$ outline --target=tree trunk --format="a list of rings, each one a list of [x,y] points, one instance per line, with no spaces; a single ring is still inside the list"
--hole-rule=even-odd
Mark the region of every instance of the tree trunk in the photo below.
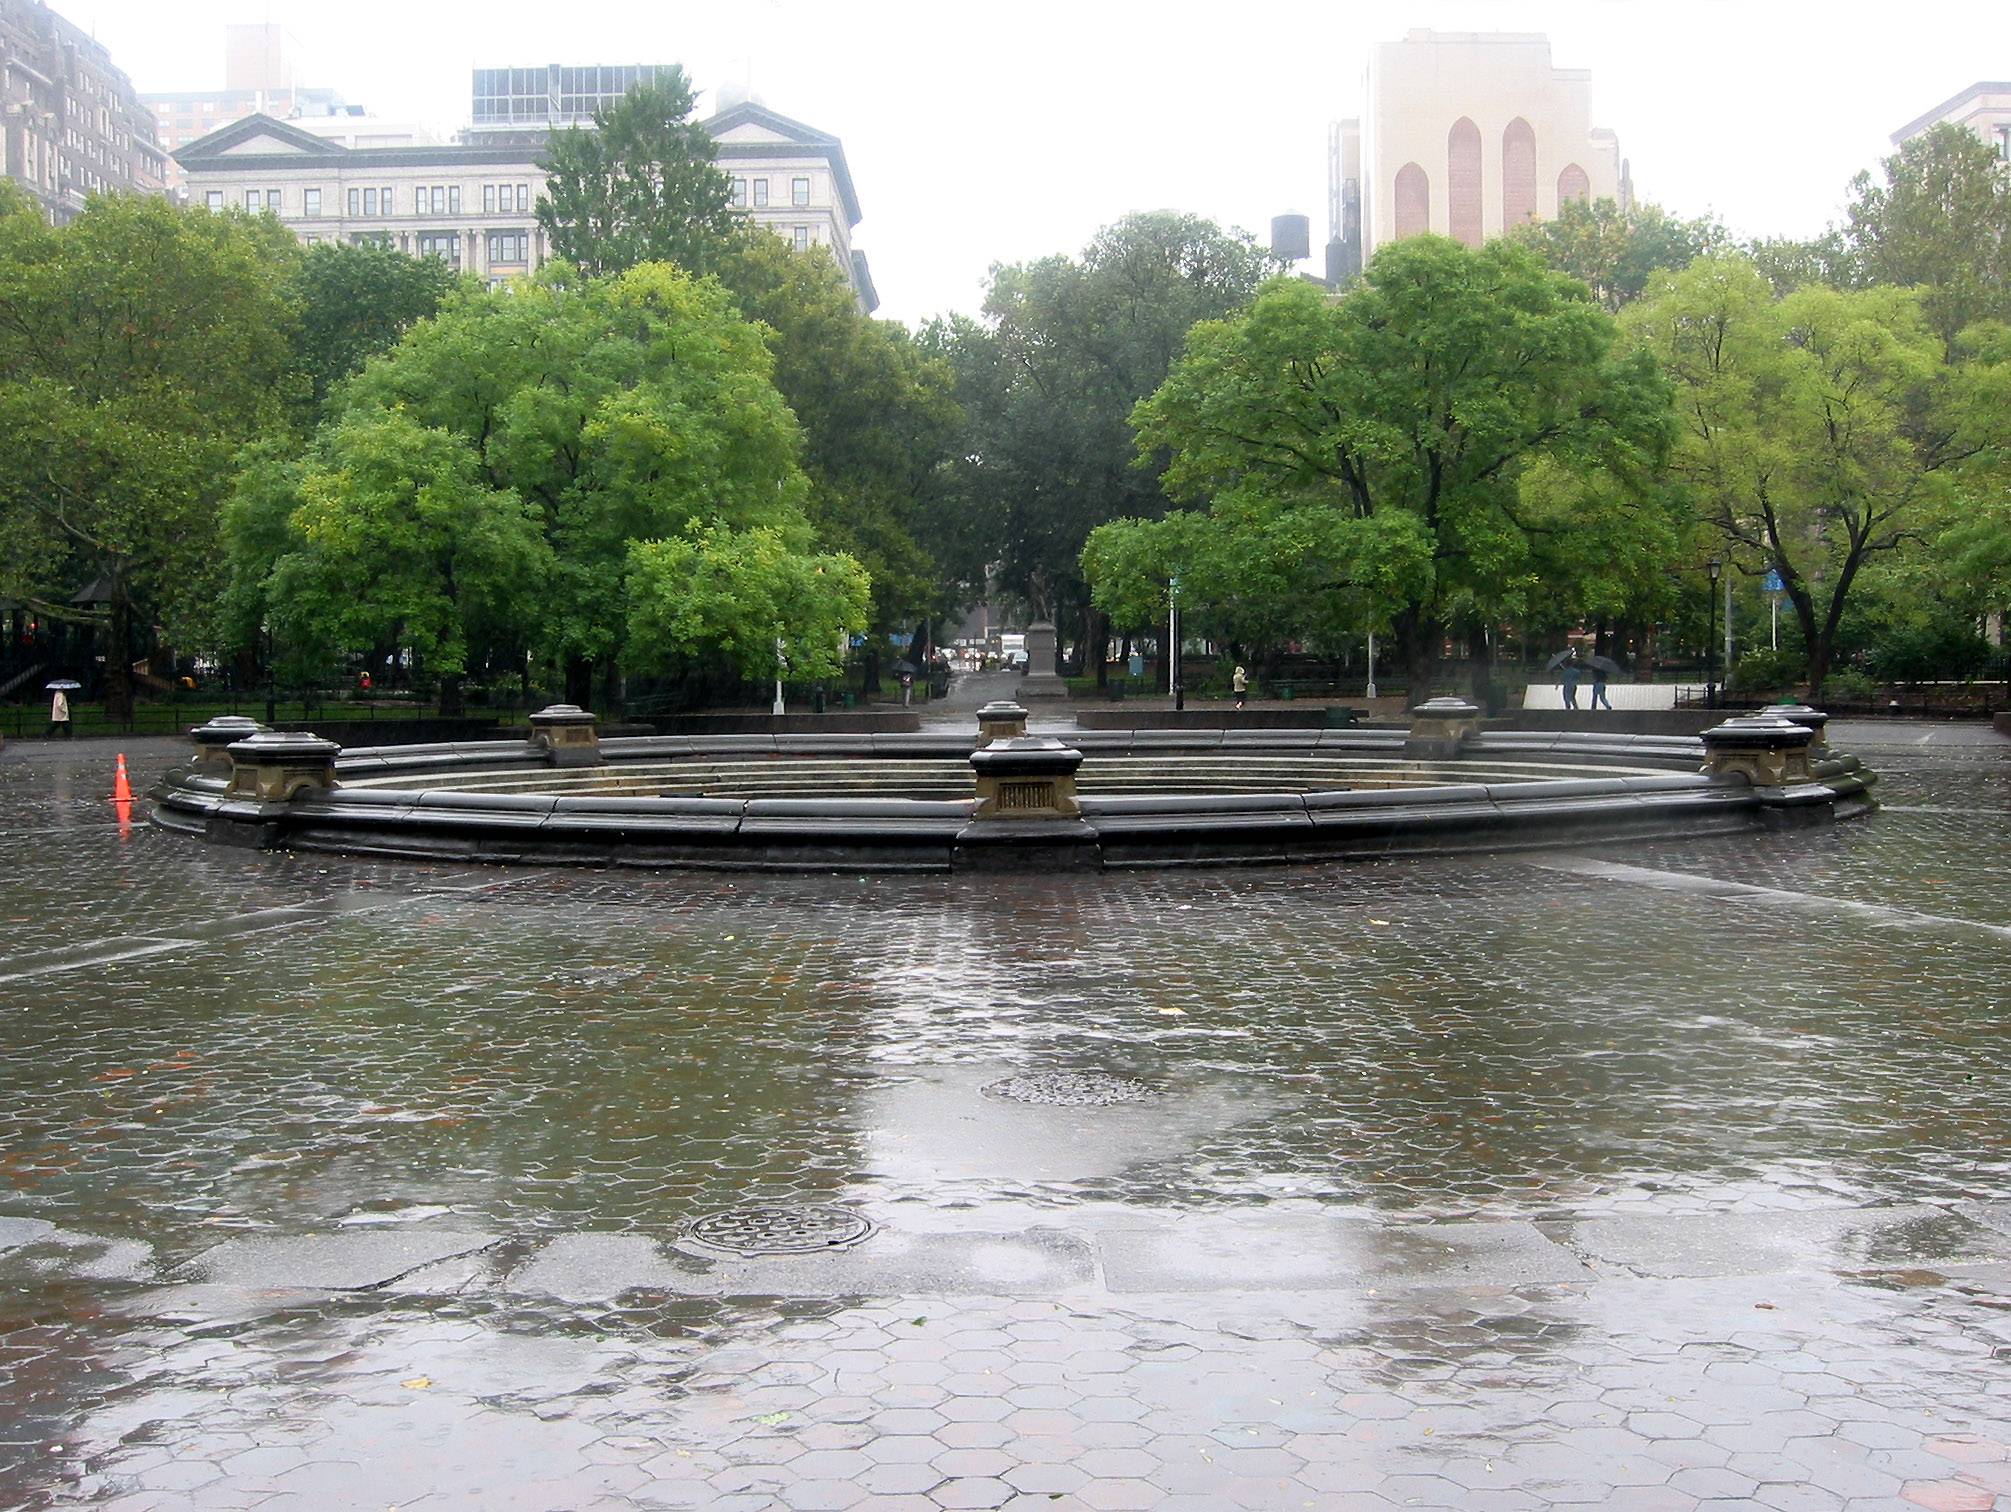
[[[1437,616],[1417,609],[1407,609],[1396,616],[1393,625],[1398,648],[1407,679],[1407,702],[1413,707],[1431,697],[1441,655],[1444,627]]]
[[[131,606],[124,579],[115,578],[106,631],[106,713],[108,721],[123,727],[130,725],[133,715],[133,699],[131,665]]]
[[[602,719],[617,719],[621,717],[623,703],[621,679],[617,663],[611,655],[601,667],[601,701],[597,710]]]
[[[1107,644],[1109,637],[1109,623],[1107,617],[1091,608],[1087,616],[1086,648],[1093,648],[1095,683],[1100,693],[1108,688]]]
[[[1476,623],[1467,633],[1467,650],[1470,666],[1471,701],[1489,716],[1498,713],[1502,700],[1493,678],[1492,656],[1486,626]]]
[[[593,668],[592,663],[576,655],[569,655],[564,662],[564,701],[585,709],[591,705]]]

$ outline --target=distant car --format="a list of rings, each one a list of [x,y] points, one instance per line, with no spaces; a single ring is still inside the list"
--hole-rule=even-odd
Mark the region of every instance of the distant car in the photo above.
[[[1028,654],[1023,650],[1013,650],[1005,653],[1003,666],[1005,670],[1014,672],[1025,673],[1028,667]]]

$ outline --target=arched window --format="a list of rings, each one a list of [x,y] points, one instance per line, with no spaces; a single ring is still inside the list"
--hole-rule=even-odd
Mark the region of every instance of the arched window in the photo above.
[[[1525,119],[1518,117],[1510,122],[1504,130],[1502,141],[1502,171],[1503,227],[1506,231],[1535,217],[1537,213],[1536,194],[1536,150],[1533,130]]]
[[[1424,170],[1413,161],[1404,165],[1396,175],[1394,196],[1395,236],[1399,238],[1424,233],[1429,229],[1429,182]]]
[[[1471,119],[1463,117],[1451,127],[1448,138],[1448,168],[1449,234],[1470,247],[1478,247],[1483,239],[1482,218],[1482,149],[1479,131]]]
[[[1559,206],[1571,201],[1587,202],[1590,198],[1589,179],[1585,171],[1578,165],[1574,163],[1566,166],[1560,173],[1557,180]]]

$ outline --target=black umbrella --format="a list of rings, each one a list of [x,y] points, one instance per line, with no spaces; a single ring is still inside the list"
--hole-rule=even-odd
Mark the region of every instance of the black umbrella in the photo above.
[[[897,675],[912,675],[920,670],[917,664],[905,658],[893,662],[891,670]]]
[[[78,681],[66,679],[52,680],[45,684],[45,690],[52,691],[74,691],[81,690],[82,684]]]
[[[1624,670],[1620,663],[1613,659],[1602,655],[1592,655],[1587,658],[1588,663],[1595,668],[1614,676],[1621,675]]]
[[[1577,658],[1577,648],[1571,647],[1553,656],[1546,665],[1546,670],[1556,670],[1564,664]]]

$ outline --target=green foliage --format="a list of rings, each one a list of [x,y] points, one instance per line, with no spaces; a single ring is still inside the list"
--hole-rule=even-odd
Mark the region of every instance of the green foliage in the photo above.
[[[1656,204],[1623,208],[1609,198],[1589,204],[1581,200],[1565,201],[1555,219],[1516,227],[1509,234],[1536,253],[1549,267],[1583,281],[1604,308],[1613,313],[1642,295],[1655,271],[1683,268],[1699,256],[1724,246],[1727,235],[1722,225],[1709,217],[1687,221],[1671,216]]]
[[[1901,682],[1964,679],[1986,672],[2002,655],[1977,633],[1974,624],[1944,616],[1926,622],[1893,628],[1872,646],[1868,659],[1870,671],[1885,682]]]
[[[951,359],[968,425],[955,482],[961,517],[971,538],[964,560],[998,564],[1000,585],[1029,599],[1038,612],[1063,623],[1087,601],[1079,557],[1091,529],[1114,518],[1156,518],[1167,506],[1154,468],[1135,468],[1128,418],[1134,405],[1162,383],[1195,321],[1219,317],[1246,304],[1275,263],[1247,237],[1193,216],[1163,212],[1130,216],[1100,233],[1078,260],[1060,256],[994,269],[983,324],[959,320],[937,330],[931,338]]]
[[[1141,454],[1170,453],[1165,485],[1177,499],[1209,500],[1234,533],[1284,529],[1304,564],[1302,590],[1344,605],[1356,632],[1392,628],[1402,643],[1414,693],[1427,688],[1445,631],[1455,616],[1495,611],[1527,586],[1534,536],[1548,524],[1524,514],[1522,484],[1531,467],[1546,461],[1576,476],[1605,471],[1613,486],[1575,502],[1626,511],[1667,444],[1668,390],[1645,357],[1616,355],[1614,325],[1576,282],[1545,270],[1528,250],[1504,241],[1473,251],[1439,237],[1415,237],[1383,248],[1352,292],[1337,301],[1301,281],[1274,281],[1244,315],[1196,327],[1183,360],[1135,416]]]
[[[1963,330],[1980,320],[2011,321],[2011,183],[1996,152],[1965,127],[1944,123],[1908,140],[1881,165],[1883,183],[1862,172],[1852,183],[1853,198],[1847,212],[1847,242],[1859,283],[1920,289],[1923,317],[1948,350]]]
[[[296,349],[316,414],[335,383],[359,370],[367,358],[390,348],[411,325],[434,314],[457,280],[442,260],[430,257],[414,257],[380,246],[323,242],[307,247],[293,267],[287,290],[298,311]]]
[[[596,114],[594,127],[553,133],[543,164],[548,180],[536,213],[556,257],[593,276],[617,273],[646,262],[671,262],[693,272],[713,271],[738,222],[730,207],[730,179],[714,166],[716,147],[707,131],[690,118],[696,100],[693,86],[680,66],[650,83],[634,87],[615,105]]]
[[[1857,703],[1868,702],[1876,696],[1879,690],[1879,683],[1869,674],[1853,668],[1843,668],[1829,673],[1824,682],[1824,694],[1831,701]]]
[[[1751,651],[1740,657],[1727,679],[1728,689],[1741,694],[1786,692],[1798,682],[1803,671],[1804,659],[1800,653],[1790,650],[1761,649]]]
[[[12,186],[0,185],[0,591],[47,614],[74,617],[69,594],[99,576],[111,585],[110,631],[114,645],[129,646],[133,624],[161,620],[184,645],[214,645],[218,504],[236,448],[286,415],[293,395],[292,317],[284,281],[297,252],[291,237],[270,218],[178,209],[155,197],[98,198],[68,225],[54,230]],[[124,654],[106,664],[112,702],[129,699]]]
[[[1872,558],[1899,549],[1946,505],[1958,471],[2002,450],[2006,368],[1998,363],[1948,369],[1915,293],[1889,287],[1847,292],[1812,285],[1780,299],[1750,259],[1719,255],[1659,282],[1651,297],[1629,312],[1628,326],[1640,350],[1654,355],[1678,386],[1679,435],[1671,467],[1701,512],[1748,572],[1770,565],[1779,571],[1808,649],[1811,688],[1820,694],[1851,589]]]
[[[796,423],[771,382],[772,361],[759,329],[739,318],[718,285],[653,262],[608,279],[583,281],[563,270],[495,292],[466,287],[340,389],[337,409],[304,468],[269,450],[251,454],[231,513],[236,612],[255,604],[297,636],[359,648],[390,634],[419,639],[442,670],[481,663],[494,652],[513,665],[532,646],[565,670],[569,696],[588,698],[590,669],[617,666],[630,625],[631,547],[720,529],[760,531],[800,558],[812,549]],[[345,580],[370,584],[371,605],[345,604],[338,588]],[[373,571],[362,559],[374,553],[402,557]]]
[[[871,607],[870,579],[855,559],[842,554],[809,556],[793,550],[780,532],[762,527],[739,531],[710,526],[689,537],[636,543],[630,550],[628,570],[629,634],[626,656],[632,669],[653,670],[672,658],[719,659],[749,681],[784,676],[802,681],[834,677],[841,673],[847,634],[864,626]]]
[[[719,275],[745,314],[769,327],[775,384],[804,428],[803,466],[810,482],[806,508],[822,544],[861,560],[871,575],[874,597],[870,628],[886,628],[950,610],[955,569],[937,554],[944,530],[945,471],[962,418],[953,395],[954,377],[947,361],[925,354],[903,327],[863,315],[851,286],[823,248],[799,253],[767,230],[749,228],[728,247]]]
[[[1814,283],[1847,288],[1856,281],[1855,265],[1840,233],[1832,229],[1813,239],[1761,238],[1749,243],[1744,250],[1777,294],[1784,295]]]

